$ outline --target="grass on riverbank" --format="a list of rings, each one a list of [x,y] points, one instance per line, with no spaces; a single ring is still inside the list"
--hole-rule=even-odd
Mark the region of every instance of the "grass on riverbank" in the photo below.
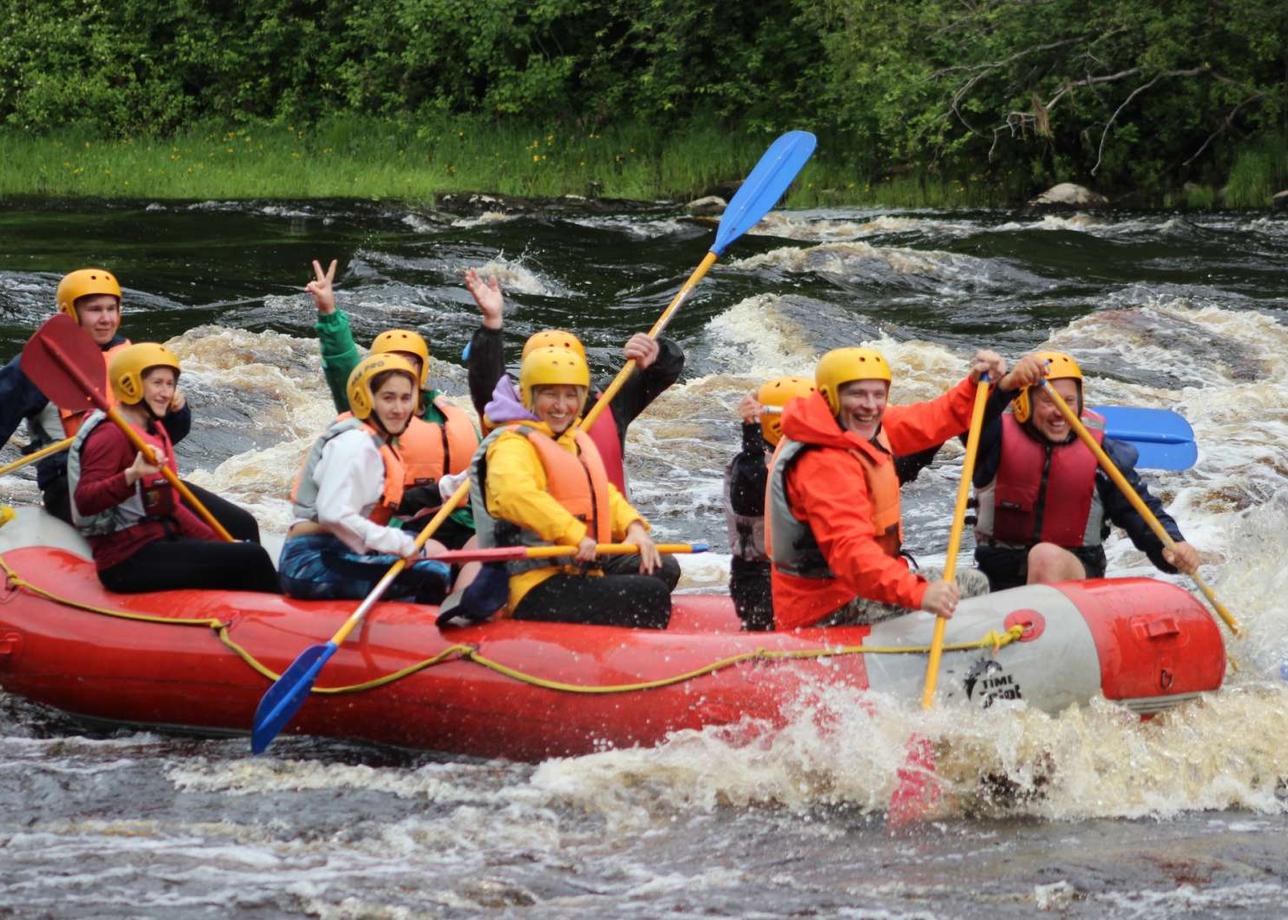
[[[1288,136],[1273,135],[1262,138],[1237,156],[1231,168],[1227,182],[1222,191],[1222,202],[1226,207],[1239,208],[1266,207],[1273,195],[1288,187]]]
[[[735,135],[712,126],[698,126],[658,137],[642,129],[625,128],[571,136],[461,119],[418,125],[344,116],[306,130],[288,126],[227,130],[199,129],[175,138],[105,140],[72,130],[41,136],[0,130],[0,197],[20,195],[71,197],[217,199],[347,197],[425,201],[450,192],[488,192],[512,196],[553,197],[570,194],[639,200],[684,199],[745,177],[771,138]],[[838,157],[821,152],[806,167],[792,189],[789,206],[802,207],[842,203],[906,207],[961,207],[997,204],[996,193],[980,185],[905,177],[873,184]]]
[[[580,196],[640,200],[683,200],[744,177],[771,139],[762,135],[738,135],[704,123],[660,135],[640,127],[609,128],[600,133],[560,134],[458,116],[429,123],[341,116],[309,128],[266,126],[231,129],[200,128],[170,139],[133,138],[106,140],[72,129],[47,136],[0,130],[0,196],[30,196],[172,199],[323,198],[393,199],[427,203],[445,193],[484,192],[523,197]],[[905,176],[873,182],[847,161],[844,150],[827,149],[825,143],[793,185],[787,207],[842,205],[941,209],[1014,205],[1023,201],[1021,188],[1003,189],[987,182]],[[1248,146],[1236,159],[1225,187],[1190,185],[1161,199],[1165,207],[1267,207],[1271,194],[1288,184],[1288,137],[1268,137]]]

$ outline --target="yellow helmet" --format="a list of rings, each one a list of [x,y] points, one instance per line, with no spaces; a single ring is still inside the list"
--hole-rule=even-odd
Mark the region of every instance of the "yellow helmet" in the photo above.
[[[569,349],[575,352],[585,361],[586,353],[583,343],[573,334],[564,330],[548,329],[534,333],[525,343],[522,352],[522,358],[526,358],[532,351],[543,348],[555,347]]]
[[[104,294],[114,296],[120,305],[122,298],[122,291],[116,278],[109,272],[100,268],[86,268],[71,272],[62,278],[57,288],[56,297],[57,309],[69,315],[79,323],[79,319],[75,304],[80,297]]]
[[[893,381],[889,365],[879,351],[871,348],[850,347],[830,350],[820,359],[815,372],[815,383],[818,390],[823,396],[834,416],[840,413],[839,388],[846,383],[859,380],[881,380],[889,384]]]
[[[1041,351],[1034,356],[1047,364],[1046,380],[1071,379],[1077,381],[1078,401],[1079,405],[1075,408],[1075,412],[1081,413],[1083,374],[1077,362],[1068,354],[1055,351]],[[1029,387],[1023,387],[1013,404],[1013,412],[1015,420],[1021,423],[1027,422],[1032,414],[1032,405]]]
[[[143,376],[150,369],[156,367],[171,367],[177,379],[181,371],[179,360],[169,349],[157,343],[146,342],[132,344],[118,351],[111,360],[108,367],[108,378],[113,394],[119,404],[132,405],[139,403],[143,398]]]
[[[367,420],[373,412],[375,397],[372,383],[377,376],[390,372],[400,373],[408,376],[415,390],[417,378],[414,368],[406,359],[397,354],[386,353],[369,355],[356,365],[348,379],[346,387],[350,408],[353,416],[361,420]]]
[[[426,340],[416,332],[399,329],[382,332],[373,340],[370,350],[371,355],[395,352],[414,354],[420,359],[421,367],[419,378],[419,389],[426,389],[428,384],[430,361],[430,352]]]
[[[572,348],[557,346],[532,350],[523,358],[520,369],[519,388],[523,406],[531,411],[534,403],[533,389],[538,386],[565,384],[589,388],[589,369],[584,357]]]
[[[766,382],[757,390],[756,401],[765,406],[783,407],[793,398],[807,396],[815,391],[815,386],[805,378],[794,376],[784,376]],[[765,412],[761,417],[762,434],[766,443],[771,446],[776,446],[781,438],[782,432],[780,413]]]

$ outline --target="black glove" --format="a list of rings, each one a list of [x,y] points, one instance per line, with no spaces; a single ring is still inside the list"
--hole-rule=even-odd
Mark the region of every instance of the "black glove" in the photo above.
[[[437,509],[443,504],[436,482],[432,481],[424,485],[419,485],[406,489],[397,510],[399,515],[403,517],[411,517],[426,509]]]

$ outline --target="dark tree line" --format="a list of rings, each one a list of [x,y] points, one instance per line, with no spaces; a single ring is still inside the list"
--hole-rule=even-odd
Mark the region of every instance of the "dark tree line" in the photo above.
[[[663,133],[703,119],[752,135],[805,126],[824,136],[824,149],[871,177],[909,170],[988,182],[1002,177],[1063,178],[1158,187],[1221,175],[1237,149],[1254,137],[1284,136],[1288,53],[1288,3],[1276,0],[744,0],[284,0],[10,0],[0,18],[0,122],[11,129],[46,131],[74,125],[105,136],[166,135],[195,126],[263,122],[304,125],[336,112],[398,118],[456,115],[592,130],[629,121]]]

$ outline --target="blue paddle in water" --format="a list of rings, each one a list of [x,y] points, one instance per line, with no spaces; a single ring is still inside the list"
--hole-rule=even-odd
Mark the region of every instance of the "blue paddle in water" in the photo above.
[[[1137,468],[1172,470],[1183,470],[1193,466],[1197,459],[1197,446],[1192,428],[1186,419],[1171,410],[1152,408],[1109,406],[1092,409],[1105,419],[1105,434],[1112,439],[1131,443],[1138,453]]]
[[[650,331],[652,338],[660,334],[689,293],[727,246],[756,224],[780,199],[814,150],[817,139],[806,131],[793,131],[779,137],[761,158],[733,198],[721,219],[714,245]],[[320,671],[407,564],[401,558],[385,574],[355,611],[327,643],[310,646],[303,651],[262,697],[255,713],[252,730],[252,751],[260,754],[289,722],[308,697]],[[417,536],[415,546],[418,552],[446,518],[469,494],[470,482],[466,478]],[[580,429],[586,430],[625,381],[635,365],[632,361],[622,370],[580,424]]]

